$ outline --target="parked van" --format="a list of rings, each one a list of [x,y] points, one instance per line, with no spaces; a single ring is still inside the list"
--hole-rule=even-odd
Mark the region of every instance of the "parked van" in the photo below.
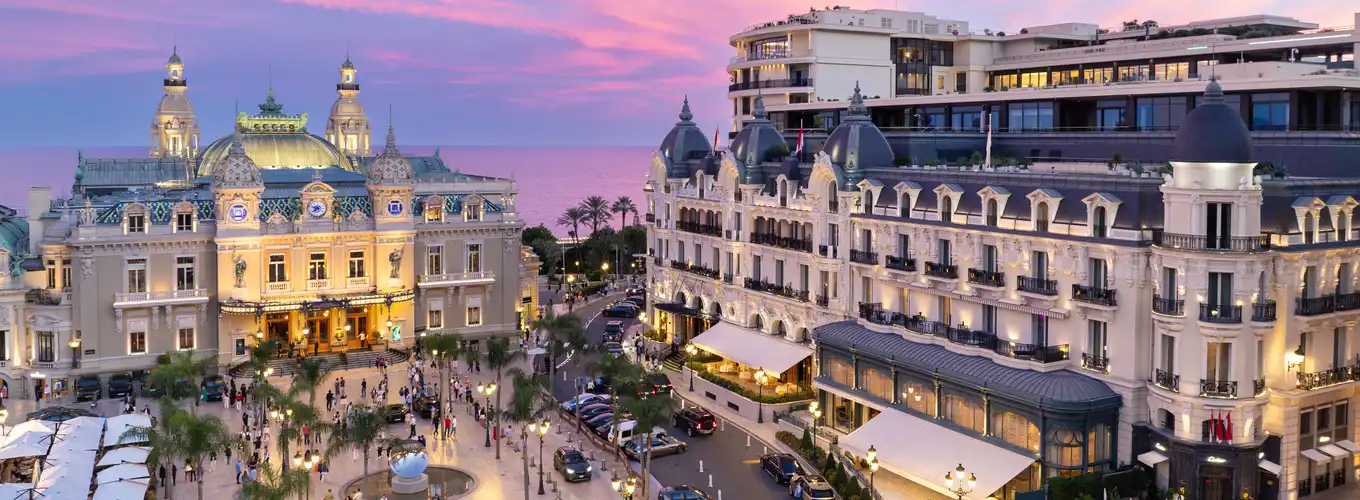
[[[636,421],[632,420],[627,420],[617,423],[617,429],[613,425],[605,427],[601,429],[601,437],[616,443],[622,444],[632,439],[640,438]],[[650,434],[652,437],[665,436],[665,430],[660,427],[653,427]]]

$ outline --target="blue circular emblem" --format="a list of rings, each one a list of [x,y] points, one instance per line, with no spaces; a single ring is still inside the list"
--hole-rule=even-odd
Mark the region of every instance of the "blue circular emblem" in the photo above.
[[[317,218],[325,216],[327,212],[327,207],[325,203],[319,200],[314,200],[308,204],[308,212],[312,217]]]
[[[228,211],[230,220],[237,223],[242,222],[248,217],[248,211],[245,205],[240,203],[230,206]]]
[[[394,216],[398,216],[402,214],[404,208],[402,203],[399,199],[394,199],[389,201],[387,208],[390,215]]]

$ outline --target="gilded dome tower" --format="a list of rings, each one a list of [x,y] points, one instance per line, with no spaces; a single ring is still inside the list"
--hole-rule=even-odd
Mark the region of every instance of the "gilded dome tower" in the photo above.
[[[185,94],[187,90],[187,81],[184,77],[184,65],[177,53],[177,46],[166,64],[167,75],[163,82],[165,92],[158,106],[150,127],[151,157],[192,157],[197,153],[199,145],[199,128],[192,105]]]
[[[357,97],[360,91],[357,79],[357,69],[348,56],[340,68],[341,80],[335,85],[338,96],[331,109],[325,133],[326,140],[332,143],[338,149],[348,155],[366,156],[370,154],[371,131],[369,121],[364,107]]]

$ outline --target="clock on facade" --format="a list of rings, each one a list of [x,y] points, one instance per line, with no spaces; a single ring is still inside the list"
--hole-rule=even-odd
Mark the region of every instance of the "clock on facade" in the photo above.
[[[313,200],[308,205],[308,214],[315,218],[319,218],[325,216],[327,212],[327,206],[322,200]]]
[[[387,209],[390,215],[395,216],[399,216],[402,214],[404,207],[401,201],[397,199],[393,199],[388,202]]]
[[[230,206],[228,210],[230,220],[239,223],[244,221],[248,215],[248,211],[245,205],[240,203],[238,203]]]

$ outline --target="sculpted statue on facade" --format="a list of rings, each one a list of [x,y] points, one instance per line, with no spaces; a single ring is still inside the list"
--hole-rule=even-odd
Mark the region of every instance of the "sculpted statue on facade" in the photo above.
[[[400,268],[403,255],[403,250],[400,248],[396,248],[388,256],[391,267],[390,278],[396,279],[400,277]]]
[[[245,275],[247,268],[247,264],[244,258],[238,254],[233,256],[234,267],[235,288],[245,288]]]

